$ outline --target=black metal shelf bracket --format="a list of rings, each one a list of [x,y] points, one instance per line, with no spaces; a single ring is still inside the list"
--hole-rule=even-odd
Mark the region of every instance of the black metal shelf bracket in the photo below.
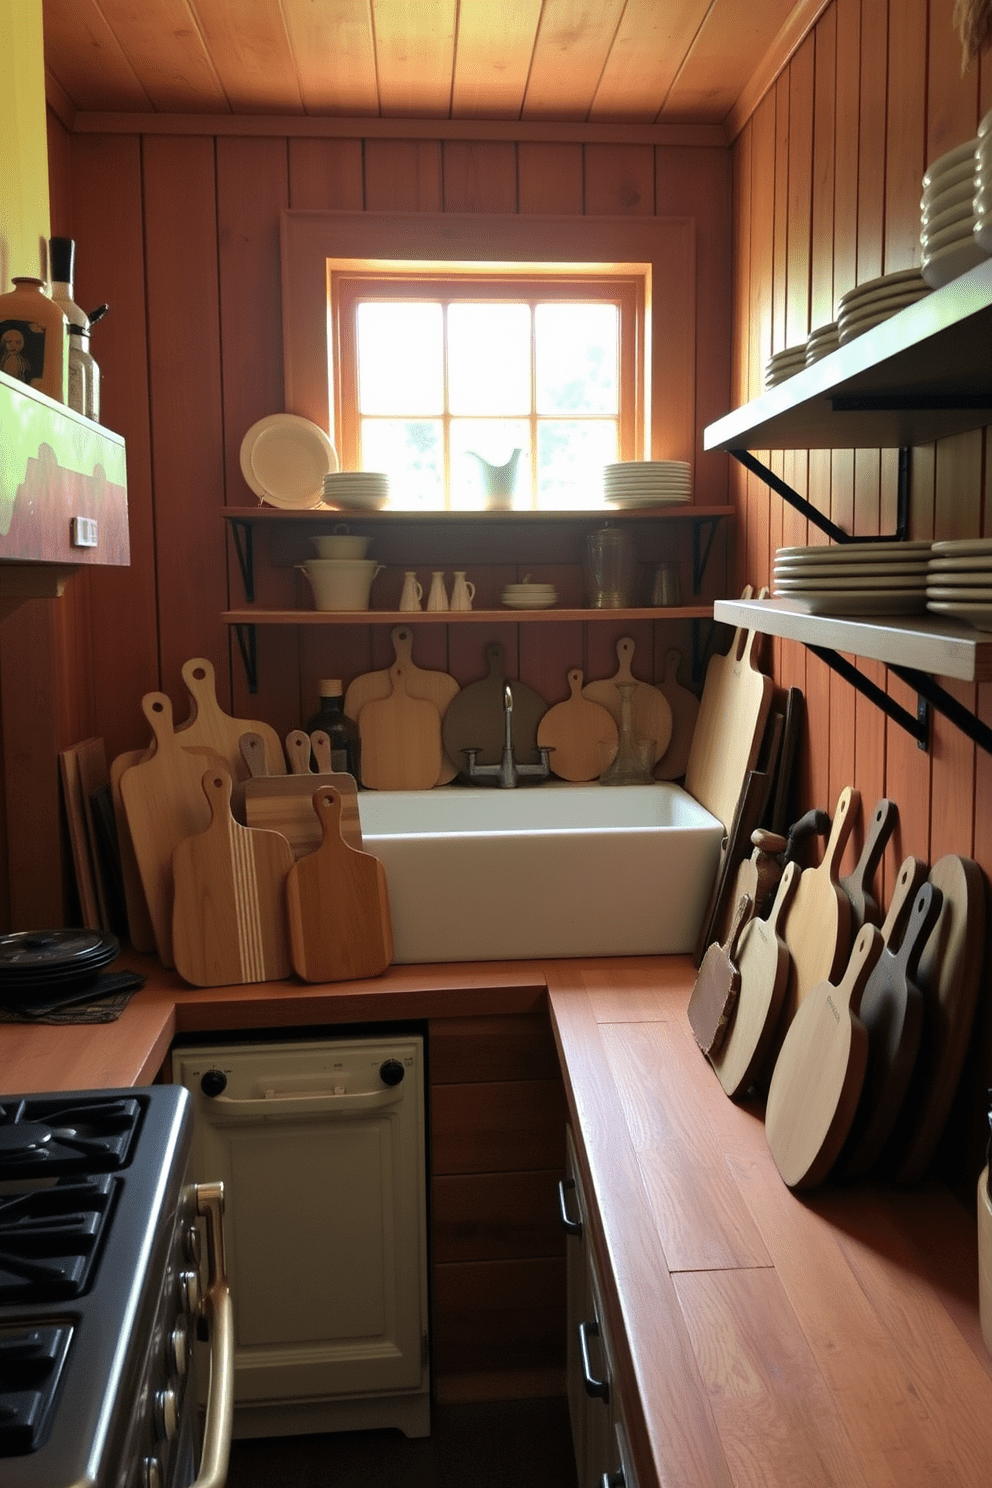
[[[948,692],[928,674],[893,664],[890,669],[911,688],[915,689],[922,700],[945,717],[974,743],[986,752],[992,754],[992,729]]]
[[[257,693],[258,687],[257,645],[256,626],[252,624],[236,623],[234,628],[245,671],[249,694],[253,695]]]
[[[814,525],[840,545],[860,540],[840,528],[746,449],[734,449],[729,452],[741,464]],[[872,534],[869,540],[873,542],[890,541],[905,541],[907,537],[910,475],[910,449],[902,448],[899,453],[896,530],[890,534]]]
[[[920,698],[916,715],[904,708],[848,660],[832,649],[810,644],[807,649],[843,678],[858,692],[914,738],[919,748],[927,750],[930,742],[930,701]]]
[[[231,517],[230,523],[246,597],[246,602],[250,603],[254,602],[254,555],[253,524],[250,519]]]
[[[721,517],[696,518],[692,522],[692,583],[694,596],[700,593]]]

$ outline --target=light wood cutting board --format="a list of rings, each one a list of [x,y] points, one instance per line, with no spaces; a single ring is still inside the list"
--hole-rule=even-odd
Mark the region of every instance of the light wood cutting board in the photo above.
[[[314,794],[322,786],[331,786],[338,790],[342,800],[341,833],[347,843],[360,851],[363,845],[357,795],[357,783],[351,775],[330,770],[273,776],[257,773],[264,765],[264,751],[259,736],[248,734],[242,740],[242,752],[250,764],[253,777],[244,784],[246,822],[249,827],[278,832],[286,838],[296,859],[314,850],[322,841],[322,827],[313,805]]]
[[[200,782],[210,756],[189,751],[178,743],[172,727],[172,706],[167,694],[149,692],[142,700],[142,709],[155,737],[154,753],[129,767],[120,777],[121,797],[159,956],[165,966],[172,966],[173,852],[180,842],[208,827],[212,815]],[[213,760],[214,765],[225,763],[218,754]]]
[[[367,788],[382,790],[430,790],[437,782],[441,769],[441,722],[437,707],[429,701],[410,697],[406,687],[406,667],[397,662],[390,670],[392,690],[388,697],[370,702],[363,707],[358,720],[360,733],[362,782]]]
[[[850,901],[852,910],[851,935],[855,936],[863,923],[881,924],[883,917],[874,890],[875,876],[886,846],[898,822],[898,809],[894,802],[884,798],[876,804],[858,863],[852,872],[840,880],[840,885]]]
[[[442,730],[445,751],[464,776],[467,770],[465,748],[478,748],[478,765],[498,764],[502,757],[505,724],[504,695],[507,679],[505,675],[503,646],[498,642],[489,642],[485,654],[489,671],[486,677],[461,689],[447,709]],[[511,720],[511,737],[517,764],[531,765],[538,762],[537,728],[548,706],[536,691],[518,680],[509,680],[513,705]]]
[[[420,668],[412,659],[413,631],[409,626],[401,625],[393,628],[390,633],[394,649],[394,663],[402,663],[406,670],[407,691],[411,697],[428,701],[436,706],[442,722],[449,705],[460,690],[457,681],[446,672]],[[389,669],[387,669],[361,675],[350,683],[345,695],[344,708],[346,714],[357,722],[362,708],[368,703],[388,698],[392,689]],[[436,784],[450,783],[458,774],[458,765],[444,753],[442,767]]]
[[[274,775],[286,773],[286,765],[278,733],[266,722],[236,719],[222,711],[217,698],[215,668],[207,658],[193,658],[183,663],[182,674],[192,705],[191,715],[175,729],[184,747],[202,745],[213,749],[227,762],[235,785],[246,777],[246,769],[240,750],[240,739],[243,734],[251,732],[259,735],[264,740],[268,773]]]
[[[688,1005],[687,1017],[696,1041],[703,1053],[709,1056],[716,1054],[723,1044],[728,1023],[732,1017],[740,986],[740,974],[737,962],[737,940],[753,910],[753,901],[744,893],[737,904],[725,944],[715,942],[709,946],[702,960]]]
[[[664,673],[658,685],[659,690],[667,700],[672,714],[672,732],[668,746],[655,767],[654,776],[660,780],[680,779],[685,775],[700,705],[699,697],[677,680],[682,658],[679,650],[671,649],[666,652]]]
[[[280,980],[290,976],[291,966],[284,896],[286,878],[294,861],[289,845],[279,833],[245,828],[235,821],[230,810],[232,783],[229,771],[224,766],[204,771],[201,784],[212,817],[206,830],[179,843],[173,853],[174,898],[172,940],[176,970],[195,986],[214,986]]]
[[[818,984],[804,1001],[787,1032],[771,1078],[765,1112],[765,1127],[769,1148],[785,1183],[792,1189],[811,1188],[825,1179],[840,1153],[855,1115],[867,1065],[868,1035],[858,1013],[864,987],[883,947],[880,929],[868,923],[860,931],[845,972],[837,984],[827,980]]]
[[[758,669],[755,651],[757,633],[738,629],[727,656],[712,656],[709,665],[686,769],[684,787],[729,829],[748,772],[756,767],[773,695],[773,680]]]
[[[286,890],[293,968],[308,982],[338,981],[378,976],[393,961],[392,930],[385,873],[381,861],[369,854],[355,851],[343,841],[340,831],[340,795],[332,787],[319,788],[314,805],[322,824],[321,847],[293,865],[287,877]]]
[[[631,712],[634,735],[654,740],[655,754],[654,764],[661,759],[670,744],[673,728],[673,716],[669,701],[658,688],[633,677],[632,669],[636,643],[629,637],[622,637],[617,642],[618,668],[613,677],[586,683],[583,689],[583,697],[605,708],[619,725],[621,719],[622,698],[617,684],[630,684],[634,690],[631,696]]]
[[[571,696],[569,700],[551,707],[541,720],[537,730],[537,744],[554,752],[550,756],[550,768],[557,777],[573,782],[584,782],[596,779],[604,768],[610,764],[615,756],[618,742],[618,731],[613,717],[605,708],[583,696],[582,688],[583,672],[575,667],[566,674]]]
[[[145,896],[120,787],[120,781],[125,771],[144,759],[148,751],[140,749],[122,753],[112,761],[110,769],[110,787],[119,851],[129,939],[133,948],[141,954],[150,954],[156,950],[155,935]]]
[[[782,1021],[782,1032],[788,1029],[799,1007],[815,986],[825,981],[835,981],[847,960],[851,944],[851,904],[838,882],[839,866],[860,806],[860,794],[850,786],[841,791],[834,814],[829,837],[820,864],[804,870],[784,922],[784,936],[790,952],[791,968]]]

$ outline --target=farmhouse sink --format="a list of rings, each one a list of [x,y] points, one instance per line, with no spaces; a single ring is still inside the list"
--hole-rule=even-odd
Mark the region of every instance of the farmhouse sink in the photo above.
[[[382,860],[388,881],[396,962],[410,962],[682,953],[693,949],[716,872],[723,827],[678,785],[663,782],[633,787],[555,784],[512,790],[450,786],[422,792],[360,792],[358,799],[365,849]]]

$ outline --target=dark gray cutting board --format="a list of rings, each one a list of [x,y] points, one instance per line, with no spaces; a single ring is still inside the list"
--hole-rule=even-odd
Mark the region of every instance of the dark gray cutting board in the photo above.
[[[537,692],[520,681],[505,678],[502,644],[491,641],[485,652],[489,672],[487,677],[464,688],[451,701],[443,718],[442,733],[445,752],[463,775],[467,772],[466,748],[478,748],[477,764],[498,764],[501,760],[504,742],[504,686],[509,679],[513,702],[511,734],[516,764],[536,764],[539,758],[536,735],[539,722],[547,710],[547,705]]]

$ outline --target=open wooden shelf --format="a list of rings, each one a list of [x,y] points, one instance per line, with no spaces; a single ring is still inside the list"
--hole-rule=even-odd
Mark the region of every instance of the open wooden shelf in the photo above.
[[[563,608],[520,610],[509,608],[494,610],[400,611],[363,611],[266,610],[252,607],[224,613],[221,617],[225,623],[239,625],[350,625],[477,624],[580,621],[589,622],[677,619],[703,619],[713,617],[713,607],[710,603],[690,606],[611,609]]]

